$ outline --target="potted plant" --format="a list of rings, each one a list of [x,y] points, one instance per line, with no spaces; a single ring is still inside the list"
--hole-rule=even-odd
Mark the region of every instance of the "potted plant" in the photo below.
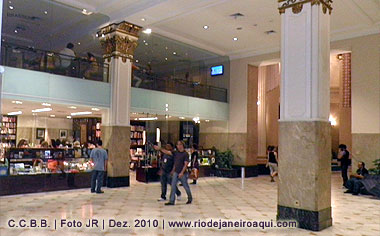
[[[234,159],[234,155],[231,150],[227,149],[229,150],[222,152],[215,150],[215,154],[216,156],[215,161],[216,175],[220,177],[237,178],[238,176],[238,170],[234,169],[233,170],[232,163]]]

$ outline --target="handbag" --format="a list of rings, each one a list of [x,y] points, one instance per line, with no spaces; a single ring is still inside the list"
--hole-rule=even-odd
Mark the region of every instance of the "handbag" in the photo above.
[[[197,180],[198,178],[198,169],[194,168],[191,170],[190,176],[189,174],[189,178],[193,180]]]

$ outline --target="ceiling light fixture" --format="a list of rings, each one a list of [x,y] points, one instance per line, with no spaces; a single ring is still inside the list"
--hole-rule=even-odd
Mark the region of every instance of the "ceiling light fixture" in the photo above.
[[[78,108],[74,106],[71,106],[67,108],[73,109],[77,109]]]
[[[185,117],[179,117],[179,119],[185,119]]]
[[[208,25],[204,25],[203,27],[206,31],[209,27]]]
[[[238,38],[236,37],[233,38],[234,41],[238,41]]]
[[[9,8],[11,10],[15,9],[14,8],[14,7],[10,5]]]
[[[209,122],[211,120],[205,120],[205,122]]]
[[[71,116],[86,115],[92,114],[92,112],[86,111],[84,112],[79,112],[71,113]]]
[[[149,28],[148,28],[144,30],[143,33],[147,34],[151,34],[152,32],[153,31]]]
[[[97,108],[92,108],[91,110],[95,111],[99,111],[101,109]]]
[[[18,30],[16,29],[13,31],[16,33],[18,33]]]
[[[136,59],[135,62],[138,63],[140,61]]]
[[[42,109],[37,109],[31,111],[34,113],[43,112],[47,112],[52,110],[52,108],[40,108]]]
[[[50,117],[54,118],[56,116],[54,115],[50,115]]]
[[[81,45],[80,41],[79,43],[78,41],[78,45]]]
[[[12,112],[6,114],[8,115],[18,115],[22,114],[22,111],[15,111],[17,112]]]
[[[24,104],[20,101],[12,101],[13,104],[19,104],[17,105]]]
[[[94,12],[88,11],[85,9],[83,9],[82,12],[82,14],[87,15],[87,16],[92,14]]]
[[[50,108],[51,104],[49,103],[42,103],[43,106],[49,106]]]
[[[167,61],[168,59],[166,56],[165,60]]]
[[[69,116],[66,116],[67,119],[71,119],[73,117]]]
[[[178,54],[174,51],[173,54],[174,55]]]
[[[47,15],[48,13],[48,11],[44,11],[44,14]]]
[[[143,118],[138,118],[138,120],[147,121],[153,120],[157,120],[159,118],[157,117],[141,117]]]
[[[146,19],[145,18],[141,18],[141,21],[146,21]]]

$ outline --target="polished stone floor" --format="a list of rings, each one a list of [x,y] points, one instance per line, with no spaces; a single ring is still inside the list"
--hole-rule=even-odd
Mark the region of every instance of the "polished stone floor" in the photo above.
[[[336,172],[332,178],[332,192],[333,226],[320,232],[314,232],[296,228],[281,229],[277,228],[255,229],[237,229],[229,230],[185,228],[169,229],[168,225],[162,228],[162,219],[166,225],[169,220],[200,220],[212,219],[269,221],[276,218],[276,206],[277,190],[276,183],[271,183],[268,176],[262,176],[255,178],[246,178],[243,186],[240,179],[229,179],[212,177],[200,179],[198,186],[191,186],[194,198],[193,205],[185,205],[186,197],[178,202],[176,206],[164,206],[164,202],[156,202],[160,192],[160,187],[158,183],[143,184],[132,181],[130,188],[104,189],[106,194],[98,195],[89,193],[89,189],[0,197],[0,236],[20,235],[24,236],[35,235],[42,236],[93,235],[209,235],[309,235],[359,236],[370,235],[380,235],[380,200],[367,196],[353,196],[349,194],[344,194],[339,176]],[[139,219],[151,220],[151,228],[145,228],[114,228],[106,227],[103,231],[102,226],[90,228],[83,226],[79,228],[53,228],[55,219],[58,223],[63,219],[84,221],[90,218],[108,221],[112,219],[121,221]],[[10,228],[6,225],[10,219],[46,219],[51,228]],[[156,218],[159,223],[158,228],[153,228],[153,222]]]

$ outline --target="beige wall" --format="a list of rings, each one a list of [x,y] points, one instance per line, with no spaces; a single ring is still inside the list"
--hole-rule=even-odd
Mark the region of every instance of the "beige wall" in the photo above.
[[[27,139],[29,143],[35,144],[39,144],[39,140],[36,139],[36,132],[37,128],[45,128],[45,140],[49,141],[51,139],[59,139],[59,130],[68,130],[68,137],[72,137],[72,133],[73,125],[71,119],[61,118],[55,118],[35,116],[18,116],[17,125],[17,143],[21,139]]]
[[[280,87],[278,87],[266,93],[266,134],[267,146],[269,145],[278,146],[278,130],[279,125],[278,122],[279,116],[280,94]]]
[[[330,49],[334,49],[351,51],[352,55],[352,133],[367,133],[380,134],[380,52],[380,34],[376,34],[368,36],[333,42]]]

